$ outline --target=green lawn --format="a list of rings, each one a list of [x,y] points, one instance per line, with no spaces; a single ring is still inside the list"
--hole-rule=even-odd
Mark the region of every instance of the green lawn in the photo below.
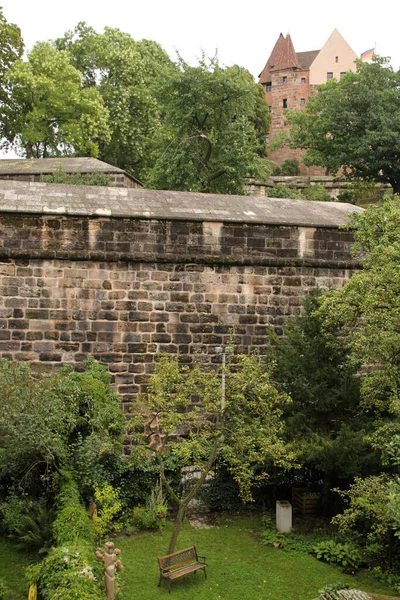
[[[4,580],[10,590],[10,594],[4,600],[26,600],[28,593],[28,586],[24,574],[25,569],[33,560],[37,560],[37,557],[33,557],[16,549],[14,545],[4,538],[0,538],[0,579]]]
[[[200,554],[205,554],[209,565],[206,581],[202,572],[192,574],[173,582],[170,598],[177,600],[221,600],[312,600],[318,596],[318,590],[325,585],[342,582],[366,591],[395,596],[393,590],[380,583],[369,573],[361,573],[354,577],[342,574],[340,570],[318,561],[312,556],[297,552],[287,552],[264,546],[257,540],[253,532],[260,531],[260,525],[253,519],[239,519],[212,529],[196,530],[186,524],[179,539],[177,550],[195,544]],[[171,527],[169,523],[162,533],[145,533],[128,537],[119,537],[115,543],[121,548],[124,567],[124,600],[150,600],[168,598],[168,586],[164,582],[161,588],[157,587],[159,573],[156,557],[166,553]]]

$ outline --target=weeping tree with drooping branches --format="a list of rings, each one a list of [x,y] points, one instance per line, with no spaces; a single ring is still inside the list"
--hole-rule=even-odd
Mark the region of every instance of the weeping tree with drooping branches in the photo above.
[[[150,381],[148,395],[140,397],[134,407],[135,417],[132,422],[132,435],[136,443],[135,452],[149,453],[159,467],[161,481],[171,500],[178,508],[173,533],[170,540],[168,554],[174,551],[188,505],[195,498],[218,458],[223,460],[239,487],[241,498],[245,501],[252,501],[252,484],[257,478],[266,476],[270,467],[277,466],[285,468],[293,465],[294,454],[283,440],[282,406],[291,400],[276,390],[259,358],[255,356],[237,355],[224,367],[226,387],[223,395],[221,385],[221,371],[196,362],[191,366],[181,365],[178,357],[161,356]],[[192,486],[180,494],[170,484],[166,475],[166,467],[173,464],[178,472],[185,467],[196,467],[200,475]]]

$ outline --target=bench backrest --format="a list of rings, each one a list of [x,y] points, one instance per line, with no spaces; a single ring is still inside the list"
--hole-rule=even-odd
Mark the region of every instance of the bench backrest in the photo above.
[[[173,569],[185,564],[194,562],[198,562],[198,557],[196,547],[192,546],[183,550],[158,558],[159,567],[162,571]]]

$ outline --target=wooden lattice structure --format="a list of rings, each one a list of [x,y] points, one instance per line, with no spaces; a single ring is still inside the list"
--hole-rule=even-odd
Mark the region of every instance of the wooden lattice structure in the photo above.
[[[292,502],[293,508],[301,514],[305,516],[312,516],[317,514],[318,505],[321,497],[320,494],[311,492],[305,488],[292,488]]]

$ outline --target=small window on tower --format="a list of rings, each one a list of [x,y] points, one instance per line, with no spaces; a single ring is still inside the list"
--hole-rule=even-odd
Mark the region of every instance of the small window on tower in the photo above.
[[[301,98],[300,102],[301,106],[304,106],[306,102],[305,103],[305,98]]]
[[[286,84],[287,82],[287,76],[283,76],[283,84]]]
[[[338,63],[339,62],[339,58],[337,55],[335,58],[335,62]]]
[[[272,113],[272,107],[270,104],[268,107],[268,112],[271,113]]]
[[[271,92],[272,90],[272,82],[267,82],[265,85],[266,92]]]
[[[286,98],[284,99],[283,100],[283,107],[285,110],[288,106],[288,102]]]
[[[306,82],[306,77],[301,77],[301,84],[305,84]]]

